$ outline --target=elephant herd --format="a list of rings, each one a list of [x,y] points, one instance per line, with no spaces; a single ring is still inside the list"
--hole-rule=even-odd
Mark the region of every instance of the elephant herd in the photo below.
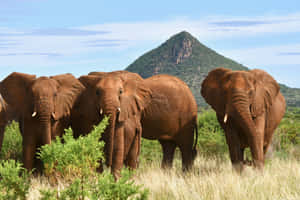
[[[198,136],[197,123],[197,104],[188,86],[178,78],[168,75],[156,75],[146,79],[141,78],[138,74],[125,71],[115,71],[113,72],[92,72],[77,79],[72,74],[65,74],[47,77],[38,77],[28,74],[13,72],[0,82],[0,151],[3,141],[4,129],[8,122],[12,120],[18,121],[22,136],[23,158],[24,167],[29,170],[42,167],[41,162],[35,157],[37,149],[44,144],[50,144],[55,137],[63,135],[64,129],[71,126],[75,137],[87,134],[102,120],[104,116],[109,116],[109,124],[101,138],[105,143],[104,151],[106,164],[116,179],[120,176],[120,171],[124,164],[132,169],[137,168],[140,149],[141,137],[159,140],[163,153],[162,168],[171,167],[176,147],[180,149],[182,160],[182,167],[184,171],[191,168],[197,153],[196,148]],[[279,85],[271,76],[262,70],[240,71],[233,71],[223,68],[216,68],[210,72],[202,84],[201,94],[216,112],[218,121],[224,130],[233,166],[236,170],[241,171],[245,163],[243,155],[245,147],[250,147],[254,166],[262,170],[264,158],[274,132],[285,112],[285,100],[279,90]]]

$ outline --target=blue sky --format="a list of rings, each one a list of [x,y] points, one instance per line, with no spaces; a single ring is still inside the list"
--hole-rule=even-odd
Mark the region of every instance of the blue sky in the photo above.
[[[225,56],[235,60],[251,68],[260,68],[265,70],[275,77],[278,81],[292,87],[300,87],[300,0],[291,0],[281,1],[277,0],[251,1],[218,1],[214,0],[206,1],[179,1],[175,0],[129,1],[113,1],[91,0],[82,1],[56,0],[0,0],[0,80],[15,70],[16,71],[40,75],[51,75],[69,72],[77,76],[83,75],[91,71],[109,71],[123,69],[144,53],[156,47],[173,35],[184,30],[189,32],[204,44]]]

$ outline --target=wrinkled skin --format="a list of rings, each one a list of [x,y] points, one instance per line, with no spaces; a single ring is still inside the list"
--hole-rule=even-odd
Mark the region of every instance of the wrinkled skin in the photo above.
[[[83,76],[78,79],[87,87],[76,103],[72,112],[72,121],[71,126],[76,136],[82,135],[86,134],[92,130],[92,126],[100,122],[104,115],[110,116],[109,125],[102,137],[105,142],[105,146],[104,148],[107,166],[110,166],[115,179],[119,178],[121,169],[124,163],[132,169],[136,169],[138,162],[138,157],[140,150],[140,141],[142,130],[140,122],[141,114],[147,99],[149,95],[149,91],[143,87],[142,78],[136,74],[123,71],[116,71],[118,72],[104,73],[93,75]]]
[[[182,166],[183,170],[187,170],[191,168],[196,155],[196,143],[198,134],[197,131],[197,105],[195,99],[187,85],[182,81],[174,76],[166,75],[156,75],[149,78],[145,79],[145,85],[152,90],[152,94],[151,103],[146,107],[142,117],[142,128],[143,130],[142,137],[149,139],[157,139],[161,143],[163,151],[163,156],[162,167],[165,168],[171,167],[173,160],[176,147],[180,148],[182,159]],[[194,142],[194,132],[196,132],[196,139]]]
[[[275,80],[268,74],[265,71],[256,69],[248,71],[233,71],[223,68],[218,68],[211,71],[203,82],[201,92],[207,103],[211,105],[216,112],[218,120],[225,132],[227,143],[229,147],[231,161],[235,169],[239,172],[243,170],[245,162],[244,157],[244,148],[250,147],[252,158],[252,164],[259,169],[263,169],[265,156],[272,138],[273,133],[280,122],[285,112],[286,105],[284,97],[279,90],[279,86]]]
[[[23,159],[24,167],[29,170],[33,170],[33,167],[41,168],[41,164],[35,157],[35,153],[39,147],[45,144],[50,144],[52,139],[63,134],[64,129],[68,127],[70,122],[70,111],[77,97],[83,89],[84,87],[75,77],[70,74],[66,74],[49,77],[41,77],[37,78],[33,75],[14,72],[3,80],[0,85],[0,91],[5,101],[16,112],[19,117],[19,122],[22,128],[23,146]]]

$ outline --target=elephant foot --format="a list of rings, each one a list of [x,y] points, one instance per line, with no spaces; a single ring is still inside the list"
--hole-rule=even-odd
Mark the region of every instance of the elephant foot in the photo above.
[[[244,160],[243,163],[245,165],[249,166],[253,166],[254,164],[252,160],[246,159],[248,160]]]
[[[236,173],[241,174],[244,169],[244,165],[243,162],[239,162],[235,163],[232,163],[233,169]]]
[[[256,169],[263,172],[264,165],[263,161],[255,160],[254,159],[253,164],[255,168]]]

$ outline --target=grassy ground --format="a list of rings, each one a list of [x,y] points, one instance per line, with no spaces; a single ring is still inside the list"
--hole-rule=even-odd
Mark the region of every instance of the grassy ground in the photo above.
[[[176,161],[174,169],[168,170],[162,170],[158,161],[149,163],[148,166],[138,170],[135,179],[137,183],[142,184],[150,190],[150,199],[155,199],[159,200],[166,199],[191,200],[196,199],[219,200],[229,199],[227,200],[254,199],[300,199],[300,162],[295,160],[284,160],[277,158],[267,162],[266,166],[263,173],[257,171],[249,167],[240,175],[232,171],[230,160],[220,160],[216,158],[206,158],[198,156],[196,160],[194,169],[189,173],[182,173],[180,169],[180,163]]]
[[[175,159],[174,166],[171,170],[161,170],[159,160],[146,162],[146,165],[142,166],[135,172],[134,179],[137,184],[141,184],[150,191],[149,199],[158,200],[170,199],[187,200],[227,200],[256,199],[265,200],[288,199],[292,200],[300,199],[300,191],[299,187],[300,179],[300,162],[296,160],[292,159],[285,160],[277,158],[268,161],[266,165],[263,173],[257,171],[249,167],[240,175],[233,171],[229,159],[207,158],[198,156],[196,160],[194,169],[188,173],[181,172],[181,164],[179,159]],[[33,177],[28,199],[32,200],[38,199],[40,195],[38,190],[52,187],[47,178],[43,177]],[[64,188],[62,183],[55,187]]]

